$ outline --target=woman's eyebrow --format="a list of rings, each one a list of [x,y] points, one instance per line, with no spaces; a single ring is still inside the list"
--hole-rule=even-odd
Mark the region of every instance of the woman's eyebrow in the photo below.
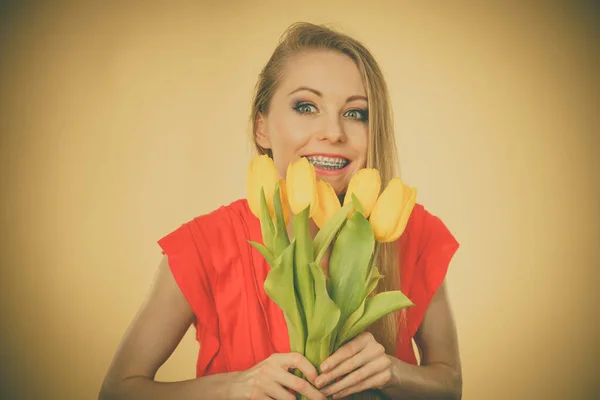
[[[313,89],[309,87],[303,86],[301,86],[299,87],[288,94],[288,96],[289,96],[297,92],[305,90],[305,91],[309,91],[315,94],[320,97],[322,97],[322,93],[315,89]]]
[[[290,96],[297,92],[302,91],[309,91],[313,93],[319,97],[323,97],[322,93],[319,91],[315,89],[308,87],[304,86],[300,86],[288,94],[288,96]],[[362,95],[352,95],[346,99],[346,102],[350,102],[356,100],[361,100],[368,101],[367,97]]]

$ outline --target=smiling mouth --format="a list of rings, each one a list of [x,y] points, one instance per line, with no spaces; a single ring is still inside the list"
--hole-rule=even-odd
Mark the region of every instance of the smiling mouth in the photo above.
[[[307,160],[316,167],[327,170],[340,170],[346,167],[350,162],[349,160],[344,158],[338,157],[316,156],[307,156]]]

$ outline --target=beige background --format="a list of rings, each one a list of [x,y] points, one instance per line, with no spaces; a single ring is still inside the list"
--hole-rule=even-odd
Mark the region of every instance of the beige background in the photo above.
[[[464,399],[598,399],[598,307],[600,215],[599,166],[598,73],[600,65],[598,8],[570,2],[514,6],[380,1],[334,3],[308,0],[295,2],[215,2],[183,6],[3,6],[0,19],[0,82],[2,269],[0,298],[2,399],[94,399],[123,332],[144,299],[161,255],[155,241],[192,217],[244,196],[245,168],[251,154],[247,122],[252,90],[256,77],[286,26],[299,20],[331,24],[365,42],[378,59],[391,88],[404,180],[419,188],[419,201],[445,221],[462,244],[447,275],[459,331],[464,371]],[[157,377],[166,381],[193,377],[197,348],[191,331]]]

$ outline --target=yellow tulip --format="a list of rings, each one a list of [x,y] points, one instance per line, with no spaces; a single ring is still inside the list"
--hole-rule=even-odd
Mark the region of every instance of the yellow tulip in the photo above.
[[[381,242],[392,242],[398,239],[403,233],[416,201],[417,190],[408,186],[399,178],[393,178],[389,183],[377,201],[369,219],[374,233],[375,239]]]
[[[282,178],[279,182],[280,188],[280,197],[282,206],[282,210],[284,218],[285,224],[287,225],[289,221],[290,215],[290,206],[288,200],[286,182]]]
[[[344,200],[344,205],[352,201],[352,194],[356,195],[363,209],[365,218],[369,217],[375,205],[380,193],[381,185],[381,179],[378,170],[371,168],[362,168],[351,179],[346,192]]]
[[[341,205],[336,193],[331,185],[325,181],[319,180],[317,183],[317,191],[319,199],[319,205],[315,211],[313,218],[316,225],[320,228],[322,228],[329,218],[341,208]]]
[[[313,217],[315,212],[319,205],[319,201],[316,184],[316,176],[314,166],[304,157],[299,160],[289,165],[287,171],[286,179],[288,200],[292,212],[297,215],[310,206],[309,217]]]
[[[254,215],[260,218],[261,202],[261,187],[264,189],[267,206],[272,217],[274,214],[273,197],[275,192],[275,187],[278,180],[278,175],[273,161],[268,155],[261,155],[252,159],[247,174],[247,198],[250,209]]]

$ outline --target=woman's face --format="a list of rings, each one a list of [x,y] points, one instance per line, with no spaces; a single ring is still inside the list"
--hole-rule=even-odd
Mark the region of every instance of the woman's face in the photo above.
[[[344,193],[353,174],[366,165],[368,138],[368,105],[365,91],[358,68],[351,58],[338,52],[328,51],[311,51],[298,54],[289,59],[284,70],[283,78],[270,103],[268,114],[259,116],[256,132],[257,143],[264,148],[271,149],[276,167],[281,178],[285,178],[288,165],[305,156],[315,167],[316,177],[330,183],[338,195]]]

